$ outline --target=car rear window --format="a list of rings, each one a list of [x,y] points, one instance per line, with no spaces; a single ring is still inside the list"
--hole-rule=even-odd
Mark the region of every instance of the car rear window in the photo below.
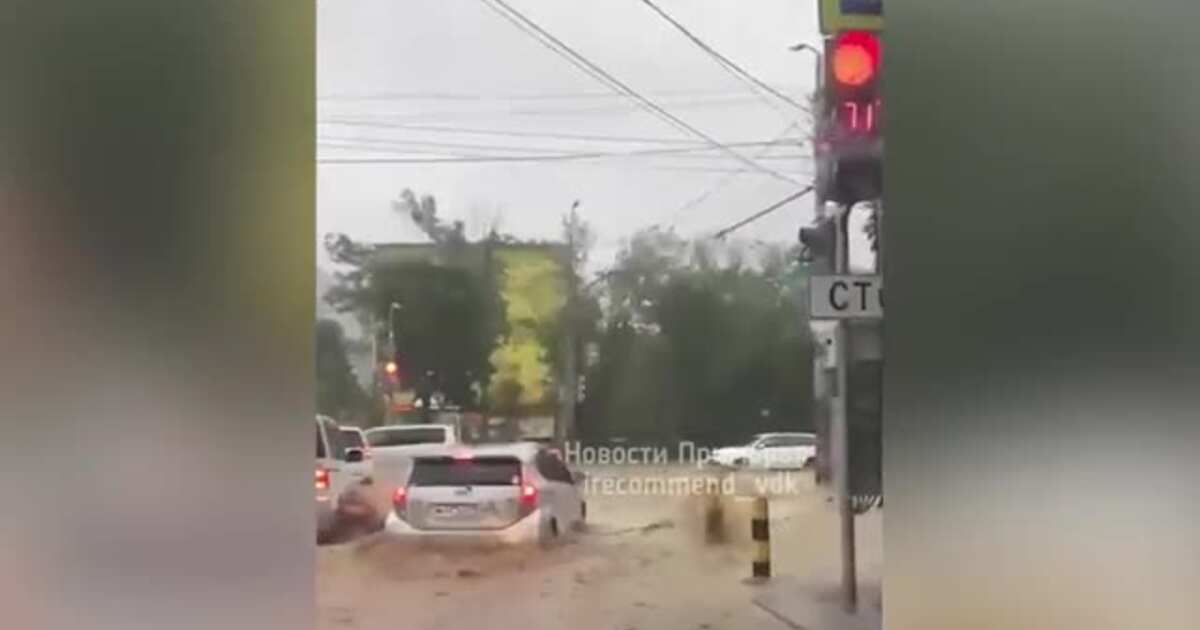
[[[465,460],[448,458],[419,458],[415,460],[410,478],[410,485],[417,486],[496,486],[519,485],[521,481],[521,464],[515,457],[482,457]]]
[[[362,436],[358,431],[342,429],[344,430],[340,430],[343,442],[347,448],[361,448],[364,446]]]
[[[326,457],[325,445],[321,433],[320,426],[316,425],[316,458],[320,459]]]
[[[412,429],[399,429],[373,430],[367,434],[367,441],[373,447],[403,446],[430,443],[445,443],[445,430],[441,428],[414,428]]]

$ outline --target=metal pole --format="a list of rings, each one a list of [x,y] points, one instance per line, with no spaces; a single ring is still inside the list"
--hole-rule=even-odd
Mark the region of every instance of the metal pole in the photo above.
[[[398,348],[396,347],[395,338],[394,316],[394,312],[403,308],[398,302],[391,302],[388,311],[388,329],[390,350],[393,354],[397,352]]]
[[[367,327],[370,344],[371,353],[370,357],[371,365],[371,378],[369,394],[372,408],[381,402],[382,392],[377,344],[378,332],[373,312],[371,313]]]
[[[855,542],[855,526],[851,498],[849,455],[848,378],[848,363],[850,358],[848,326],[843,319],[836,322],[835,342],[837,381],[836,395],[832,402],[831,419],[831,432],[835,471],[834,478],[837,494],[837,503],[840,521],[843,607],[846,612],[855,612],[857,605],[857,592]],[[835,274],[848,274],[848,220],[851,206],[841,206],[836,217]]]
[[[576,320],[577,314],[577,289],[576,277],[577,245],[575,235],[578,225],[577,209],[580,203],[577,199],[572,206],[567,219],[567,247],[568,251],[566,321],[563,350],[564,358],[564,394],[562,402],[560,422],[556,424],[556,440],[565,447],[566,441],[573,438],[575,433],[576,410],[578,395]]]

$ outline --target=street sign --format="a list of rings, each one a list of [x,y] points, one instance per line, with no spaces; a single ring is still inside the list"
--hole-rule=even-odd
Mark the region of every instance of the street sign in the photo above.
[[[884,0],[820,0],[820,26],[823,34],[830,35],[843,31],[852,30],[859,30],[882,31],[884,23],[882,4]]]
[[[883,317],[883,288],[881,276],[859,275],[838,275],[836,276],[814,276],[810,278],[809,287],[810,316],[815,319],[878,319]]]

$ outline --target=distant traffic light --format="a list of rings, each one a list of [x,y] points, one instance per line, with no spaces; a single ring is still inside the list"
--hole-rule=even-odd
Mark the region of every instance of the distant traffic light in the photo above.
[[[398,355],[387,361],[382,366],[386,384],[392,388],[400,385],[404,379],[404,369],[401,357]]]

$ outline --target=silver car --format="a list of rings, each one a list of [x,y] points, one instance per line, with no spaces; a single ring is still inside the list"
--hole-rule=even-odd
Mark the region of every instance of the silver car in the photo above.
[[[586,505],[576,478],[559,457],[540,444],[525,444],[447,447],[441,454],[427,454],[416,457],[406,484],[397,488],[393,497],[393,508],[386,520],[385,531],[398,536],[488,540],[507,543],[549,542],[581,528],[586,516]]]

